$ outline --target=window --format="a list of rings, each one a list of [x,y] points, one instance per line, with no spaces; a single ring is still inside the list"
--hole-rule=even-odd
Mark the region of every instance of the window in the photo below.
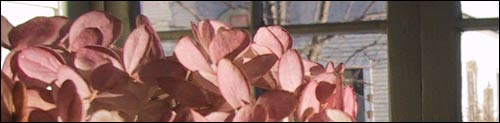
[[[49,16],[62,15],[61,2],[57,1],[1,1],[1,15],[8,19],[10,23],[14,26],[16,26],[25,22],[37,16]],[[10,52],[6,49],[2,47],[1,50],[2,54],[1,55],[1,61],[2,67],[3,69],[3,64],[5,59],[9,53]]]
[[[498,30],[483,30],[467,31],[462,33],[461,39],[462,75],[462,107],[463,121],[474,122],[498,122],[498,96],[499,98],[498,91],[499,47],[499,39]],[[464,18],[468,18],[472,19],[477,18],[487,18],[498,17],[499,2],[497,1],[484,2],[470,1],[462,1],[462,10]]]

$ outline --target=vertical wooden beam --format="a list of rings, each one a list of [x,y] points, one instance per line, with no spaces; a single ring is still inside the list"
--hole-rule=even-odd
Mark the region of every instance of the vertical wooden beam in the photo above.
[[[391,118],[393,122],[408,121],[422,121],[422,90],[421,67],[420,26],[420,19],[419,2],[393,1],[388,1],[388,40],[389,70],[389,85]]]
[[[122,47],[127,37],[131,31],[130,24],[131,24],[129,16],[129,2],[127,1],[106,1],[105,4],[105,8],[106,12],[107,12],[121,20],[122,24],[122,32],[115,44],[120,47]]]
[[[423,94],[422,97],[422,111],[424,121],[453,122],[457,122],[461,121],[461,80],[460,33],[459,22],[461,19],[460,1],[433,2],[427,1],[425,2],[421,2],[420,8],[421,34],[421,56],[422,66],[421,66]]]
[[[137,16],[141,14],[141,12],[140,1],[129,1],[129,15],[130,29],[135,29],[136,27],[135,20]]]
[[[259,27],[264,26],[263,13],[263,1],[252,1],[251,6],[251,18],[250,23],[251,21],[250,27],[249,29],[252,36],[256,32]]]
[[[103,1],[89,1],[90,3],[90,10],[98,10],[105,11],[105,2]]]
[[[90,9],[90,2],[88,1],[66,1],[66,5],[65,8],[62,9],[67,10],[64,15],[65,15],[72,20],[76,20],[76,18],[85,13],[89,11]]]

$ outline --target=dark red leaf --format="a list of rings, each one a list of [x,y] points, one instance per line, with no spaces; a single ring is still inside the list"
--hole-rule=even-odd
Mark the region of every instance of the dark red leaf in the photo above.
[[[4,16],[1,16],[1,46],[8,49],[11,49],[11,46],[9,41],[8,34],[14,27]]]
[[[13,88],[12,97],[13,99],[13,103],[15,108],[14,117],[17,122],[27,122],[28,120],[28,105],[27,90],[25,85],[21,82],[16,82]]]
[[[287,116],[289,116],[297,105],[298,101],[298,100],[293,93],[288,92],[284,91],[269,91],[260,96],[257,102],[257,104],[261,105],[265,108],[266,108],[269,114],[269,119],[272,121],[280,121]]]
[[[204,94],[199,88],[195,86],[190,83],[186,82],[181,79],[180,79],[169,77],[165,78],[159,78],[158,80],[158,84],[160,88],[161,88],[175,99],[183,104],[194,107],[206,107],[210,105],[208,100]]]
[[[71,21],[68,18],[60,16],[53,17],[36,17],[24,23],[13,28],[8,35],[9,39],[11,45],[13,50],[18,50],[26,48],[30,46],[45,45],[57,45],[59,44],[54,44],[61,35],[60,34],[61,29],[68,23]]]
[[[77,91],[77,88],[73,81],[69,80],[63,83],[58,93],[57,102],[56,101],[58,112],[62,121],[67,122],[83,122],[85,118],[87,110],[86,109],[83,103],[83,101]]]
[[[54,116],[48,112],[41,109],[35,108],[30,108],[29,110],[30,113],[28,121],[31,122],[57,122],[56,116]]]
[[[316,87],[316,91],[315,93],[316,97],[321,104],[323,104],[327,102],[328,100],[333,94],[335,87],[335,86],[336,85],[325,82],[319,82],[318,86]]]
[[[232,60],[246,48],[250,45],[250,40],[246,31],[235,29],[231,29],[233,30],[222,30],[218,32],[218,33],[213,39],[209,46],[209,52],[211,61],[215,63],[219,61],[220,59],[225,58]]]
[[[267,73],[274,65],[278,59],[275,54],[267,54],[263,55],[260,55],[255,57],[249,61],[245,63],[241,66],[242,71],[245,75],[251,82],[255,81]]]

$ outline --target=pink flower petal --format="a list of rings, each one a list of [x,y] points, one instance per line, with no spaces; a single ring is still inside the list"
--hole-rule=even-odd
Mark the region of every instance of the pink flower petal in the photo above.
[[[15,63],[13,63],[14,73],[18,73],[21,80],[25,82],[29,88],[44,88],[48,86],[52,82],[56,79],[59,67],[66,63],[65,62],[60,54],[56,53],[55,51],[45,47],[31,47],[24,49],[17,53],[14,57]]]
[[[190,37],[185,36],[180,39],[175,47],[174,52],[175,55],[179,61],[183,66],[187,68],[191,71],[201,71],[214,73],[208,62],[197,47],[193,44],[193,42]]]
[[[347,114],[346,113],[341,111],[342,110],[331,109],[327,109],[326,112],[327,117],[332,121],[337,122],[353,122],[352,118]]]
[[[78,35],[75,39],[76,40],[70,40],[70,44],[68,50],[73,51],[75,51],[86,46],[93,45],[103,45],[103,36],[99,29],[97,28],[87,28],[82,31]]]
[[[297,51],[293,50],[289,50],[282,56],[279,62],[278,71],[278,79],[283,90],[289,91],[290,92],[294,92],[296,88],[302,84],[304,73],[304,69],[301,58]]]
[[[259,45],[269,48],[272,52],[280,58],[284,52],[283,46],[277,37],[266,27],[263,27],[259,28],[254,37],[254,42]]]
[[[279,26],[268,26],[267,29],[281,42],[283,50],[291,49],[293,45],[293,43],[292,39],[290,35],[283,27]]]
[[[316,94],[316,89],[318,85],[318,83],[314,81],[312,81],[308,83],[302,91],[301,94],[299,101],[299,105],[297,111],[299,117],[302,117],[304,113],[308,108],[312,108],[315,114],[320,112],[319,107],[320,109],[320,103],[316,97],[317,96],[310,96]]]
[[[197,112],[191,109],[190,111],[191,115],[191,117],[192,117],[194,122],[212,122],[208,120],[207,119]]]
[[[70,45],[72,45],[72,43],[76,41],[81,32],[88,28],[97,28],[102,34],[102,41],[101,45],[104,46],[108,46],[112,44],[119,36],[122,30],[121,25],[121,21],[117,18],[107,13],[100,11],[92,11],[84,14],[78,17],[74,22],[71,27],[69,31],[69,37]]]
[[[358,112],[357,105],[356,95],[352,87],[350,86],[346,86],[344,90],[343,100],[344,105],[344,109],[343,111],[348,114],[348,115],[352,117],[356,117]]]
[[[249,84],[244,77],[240,71],[230,60],[226,59],[221,59],[218,64],[218,68],[217,79],[219,83],[219,88],[222,94],[222,95],[231,106],[236,109],[246,104],[247,103],[251,103],[253,102],[253,98],[250,92]]]

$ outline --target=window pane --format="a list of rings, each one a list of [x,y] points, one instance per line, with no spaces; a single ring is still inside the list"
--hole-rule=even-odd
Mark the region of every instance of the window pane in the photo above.
[[[330,23],[341,22],[366,21],[369,20],[386,20],[386,5],[387,5],[385,1],[265,1],[263,13],[264,19],[267,25],[284,25],[307,24],[325,23],[326,22]]]
[[[464,18],[498,18],[499,16],[499,1],[461,1],[462,15],[463,13]]]
[[[33,3],[28,4],[24,3],[19,3],[15,2],[1,1],[1,14],[9,20],[9,22],[15,26],[25,22],[37,16],[54,16],[55,14],[54,8],[46,7],[34,6],[32,6],[37,4]],[[41,2],[39,3],[43,3],[45,2]]]
[[[489,122],[498,121],[498,87],[499,51],[499,41],[498,32],[489,31],[485,30],[486,31],[468,31],[463,33],[461,38],[462,68],[462,107],[463,121],[468,121],[473,122],[484,121]]]
[[[347,69],[345,73],[346,80],[346,84],[354,84],[355,90],[357,94],[359,106],[358,110],[358,121],[389,121],[389,114],[388,79],[387,38],[386,34],[362,34],[310,35],[293,35],[294,41],[294,46],[301,54],[304,59],[314,55],[310,55],[313,48],[313,43],[323,45],[318,48],[320,50],[317,59],[321,64],[326,65],[328,61],[332,61],[336,64],[341,63],[346,63]]]
[[[153,25],[157,31],[185,30],[191,28],[191,21],[196,23],[200,20],[207,19],[214,19],[222,21],[230,24],[235,27],[241,27],[248,26],[250,21],[250,13],[249,11],[251,2],[247,1],[181,1],[141,1],[141,13],[147,16],[152,21]]]

